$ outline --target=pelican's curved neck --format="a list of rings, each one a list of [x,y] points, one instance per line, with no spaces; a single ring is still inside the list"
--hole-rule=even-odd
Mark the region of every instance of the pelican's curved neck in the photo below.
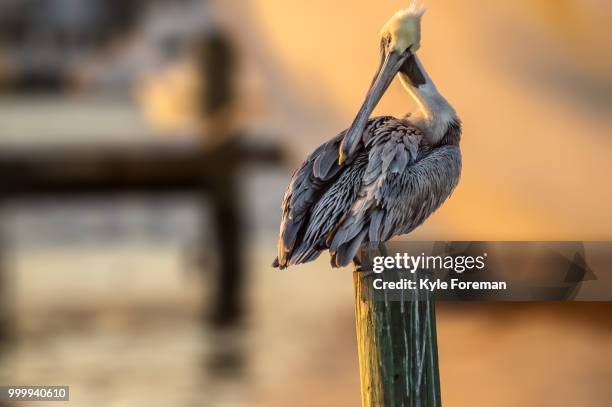
[[[411,117],[411,121],[423,130],[424,134],[432,144],[437,144],[443,137],[451,124],[458,121],[455,111],[445,98],[441,95],[430,77],[426,71],[418,57],[414,54],[414,59],[426,82],[418,86],[414,86],[411,81],[404,73],[400,73],[400,79],[403,85],[415,101],[419,109],[418,113]]]

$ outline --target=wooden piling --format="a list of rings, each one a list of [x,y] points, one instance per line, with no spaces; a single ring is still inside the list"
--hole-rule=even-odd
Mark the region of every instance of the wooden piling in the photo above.
[[[357,269],[354,273],[355,303],[355,312],[360,371],[362,407],[436,407],[441,405],[435,317],[435,302],[425,293],[408,296],[402,301],[394,301],[383,298],[373,287],[373,280],[380,276]]]

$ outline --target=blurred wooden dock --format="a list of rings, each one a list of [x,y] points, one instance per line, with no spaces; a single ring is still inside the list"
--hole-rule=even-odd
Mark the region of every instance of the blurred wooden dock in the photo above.
[[[243,295],[242,234],[242,229],[239,187],[236,182],[240,169],[250,165],[278,165],[283,159],[283,153],[278,145],[268,142],[247,141],[246,137],[235,135],[222,144],[213,148],[205,148],[196,143],[174,143],[168,142],[126,146],[101,145],[67,146],[63,145],[6,149],[0,153],[0,205],[15,199],[37,199],[43,197],[65,200],[86,196],[106,197],[117,194],[143,194],[162,195],[185,192],[194,194],[197,200],[210,200],[215,222],[214,228],[222,261],[218,275],[216,292],[212,312],[213,321],[221,325],[234,323],[240,319],[243,311],[241,304]],[[7,281],[2,265],[2,254],[5,249],[0,235],[0,341],[10,339],[12,330]]]
[[[23,148],[0,151],[0,195],[2,200],[18,197],[63,196],[140,192],[163,193],[184,191],[201,193],[211,179],[233,172],[246,165],[255,164],[279,164],[283,155],[279,147],[270,143],[259,144],[247,143],[238,137],[223,145],[212,149],[205,149],[190,143],[178,144],[164,143],[129,146],[54,146],[38,148]]]

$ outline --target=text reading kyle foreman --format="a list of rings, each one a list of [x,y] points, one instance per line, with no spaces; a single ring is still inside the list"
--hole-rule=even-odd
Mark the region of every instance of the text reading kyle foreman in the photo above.
[[[405,253],[398,253],[393,256],[379,256],[373,257],[372,270],[375,274],[380,274],[386,271],[409,272],[413,274],[420,270],[439,270],[461,274],[467,271],[485,271],[487,254],[483,252],[482,256],[446,256],[421,254],[416,256]],[[444,290],[507,290],[507,283],[503,281],[463,281],[459,278],[452,278],[448,281],[437,278],[427,278],[420,274],[417,279],[402,278],[391,281],[386,281],[381,277],[373,279],[373,288],[377,290],[425,290],[429,291]]]

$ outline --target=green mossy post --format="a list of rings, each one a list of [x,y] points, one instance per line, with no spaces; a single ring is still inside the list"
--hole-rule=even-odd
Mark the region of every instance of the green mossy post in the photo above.
[[[370,272],[363,272],[357,266],[354,272],[355,306],[360,373],[362,407],[430,407],[441,406],[440,386],[437,347],[435,316],[435,302],[423,293],[405,301],[386,301],[376,297],[372,283],[377,276]]]

